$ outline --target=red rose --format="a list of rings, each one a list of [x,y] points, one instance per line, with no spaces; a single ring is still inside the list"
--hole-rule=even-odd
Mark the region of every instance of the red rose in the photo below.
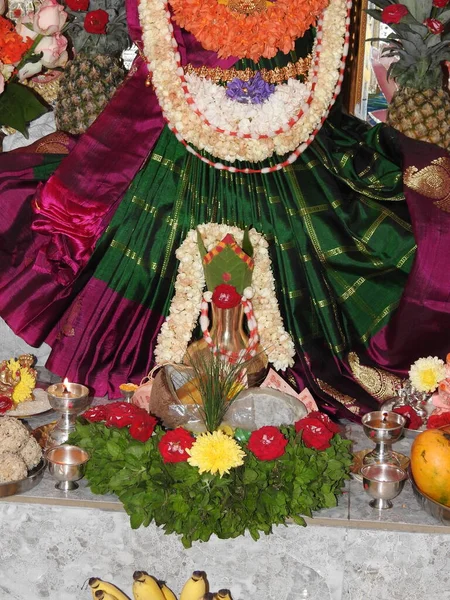
[[[277,427],[271,426],[264,426],[259,429],[252,432],[249,438],[247,446],[250,451],[260,460],[273,460],[282,456],[285,452],[285,448],[288,442],[287,440]]]
[[[4,413],[12,408],[13,404],[13,402],[10,397],[4,396],[0,396],[0,413]]]
[[[106,27],[109,21],[109,16],[107,12],[101,9],[96,10],[88,12],[85,17],[84,24],[84,28],[88,33],[97,34],[106,34]]]
[[[163,459],[164,463],[173,463],[186,461],[189,457],[185,449],[191,448],[195,440],[195,438],[187,431],[180,427],[173,430],[166,432],[162,437],[158,445],[158,448]]]
[[[434,429],[442,427],[450,424],[450,411],[447,411],[440,414],[433,414],[428,418],[427,425],[427,429]]]
[[[432,2],[433,7],[439,8],[443,8],[448,4],[449,0],[433,0],[433,4]]]
[[[295,423],[295,428],[297,433],[302,432],[302,440],[307,447],[319,450],[326,450],[330,445],[330,441],[334,434],[327,426],[322,423],[322,421],[316,418],[305,417]]]
[[[402,18],[408,14],[408,9],[405,5],[401,4],[393,4],[388,6],[383,9],[381,18],[383,23],[388,24],[396,24],[400,22]]]
[[[319,411],[313,411],[307,414],[307,418],[314,418],[319,420],[333,433],[341,433],[341,427],[337,424],[332,421],[327,415]]]
[[[393,409],[393,412],[397,413],[405,417],[406,423],[406,427],[410,429],[416,430],[420,428],[423,424],[423,420],[416,412],[412,407],[408,406],[401,406]]]
[[[157,422],[156,418],[152,416],[143,410],[142,411],[142,415],[136,415],[133,422],[130,427],[129,432],[132,437],[137,440],[142,442],[146,442],[152,435]]]
[[[69,8],[74,11],[87,11],[89,6],[89,1],[91,0],[66,0],[66,3]]]
[[[89,409],[81,415],[88,421],[93,422],[105,421],[107,416],[107,405],[99,405]]]
[[[223,309],[232,308],[238,306],[241,301],[241,295],[239,294],[234,286],[227,284],[221,284],[215,287],[212,297],[212,302],[218,307]]]
[[[140,418],[143,415],[149,414],[147,412],[132,404],[124,402],[115,402],[107,406],[106,426],[111,427],[115,427],[120,428],[132,425],[136,418]]]
[[[444,30],[444,26],[442,22],[437,19],[431,18],[427,18],[424,22],[424,24],[432,34],[438,35],[442,33]]]

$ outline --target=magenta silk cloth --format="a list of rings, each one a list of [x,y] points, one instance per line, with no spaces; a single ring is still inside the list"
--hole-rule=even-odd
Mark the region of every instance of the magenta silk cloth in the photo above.
[[[45,185],[38,190],[33,206],[38,216],[32,226],[34,231],[48,237],[48,242],[40,247],[36,263],[36,269],[53,273],[61,283],[69,283],[87,263],[97,241],[103,232],[123,195],[153,148],[165,124],[155,92],[144,84],[149,73],[146,64],[138,55],[124,84],[119,88],[111,101]],[[237,59],[218,60],[216,53],[204,51],[191,35],[181,33],[178,27],[173,26],[183,63],[201,64],[229,68]],[[127,15],[131,37],[140,46],[141,32],[135,0],[127,0]]]
[[[400,135],[399,139],[403,156],[403,171],[413,167],[419,172],[425,168],[436,169],[428,172],[430,179],[441,184],[437,195],[442,198],[441,202],[424,195],[426,191],[423,184],[416,189],[407,186],[409,178],[405,178],[404,191],[411,217],[417,249],[413,266],[399,306],[389,323],[371,339],[368,352],[375,363],[402,374],[406,374],[412,363],[420,357],[437,356],[444,359],[450,348],[449,334],[450,326],[450,283],[448,266],[450,257],[450,155],[440,148],[431,144],[415,141]],[[432,165],[434,160],[442,161],[438,170]]]
[[[38,188],[31,169],[42,160],[36,154],[2,155],[3,172],[7,174],[10,160],[12,177],[5,177],[0,191],[10,212],[2,220],[9,233],[15,228],[16,245],[12,250],[0,246],[6,255],[13,253],[7,267],[3,265],[0,281],[0,309],[9,326],[30,345],[39,346],[44,341],[51,341],[59,318],[69,309],[77,295],[90,279],[92,272],[86,266],[97,241],[104,231],[128,187],[152,150],[165,124],[155,93],[145,85],[149,70],[143,59],[138,55],[125,81],[105,109],[89,129],[79,140],[47,182]],[[237,59],[219,60],[214,52],[205,52],[192,36],[183,34],[174,26],[175,33],[183,63],[202,64],[227,68]],[[141,33],[135,0],[127,0],[127,16],[131,37],[139,44]],[[21,297],[27,297],[27,311],[17,311],[17,303]],[[23,170],[17,170],[17,164],[23,165]]]

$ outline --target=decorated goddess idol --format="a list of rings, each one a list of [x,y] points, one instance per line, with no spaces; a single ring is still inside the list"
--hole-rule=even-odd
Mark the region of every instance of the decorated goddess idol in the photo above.
[[[413,141],[384,125],[372,128],[340,111],[339,98],[349,40],[350,4],[345,0],[142,0],[127,0],[129,32],[140,50],[128,75],[103,112],[85,134],[70,142],[67,156],[29,150],[1,155],[0,314],[12,329],[33,347],[46,342],[53,348],[46,366],[53,372],[92,387],[97,395],[119,396],[118,386],[125,381],[139,383],[155,364],[183,362],[189,344],[200,338],[209,352],[226,354],[229,359],[263,356],[298,392],[307,386],[325,412],[356,419],[395,393],[396,382],[419,356],[447,354],[450,323],[446,274],[448,270],[450,162],[445,151],[432,144]],[[225,348],[218,337],[215,309],[243,309],[241,347]],[[222,253],[223,262],[212,287],[205,280],[205,265],[212,256]],[[227,264],[229,252],[241,258]]]

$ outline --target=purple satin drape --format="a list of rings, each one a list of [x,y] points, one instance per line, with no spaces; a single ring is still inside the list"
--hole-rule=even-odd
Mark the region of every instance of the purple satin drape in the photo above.
[[[438,203],[426,195],[426,186],[415,190],[404,184],[404,191],[411,217],[417,249],[413,266],[406,285],[398,308],[388,324],[371,339],[368,351],[369,355],[376,364],[403,375],[407,373],[412,363],[421,357],[437,356],[443,359],[450,350],[448,335],[450,328],[450,281],[448,275],[448,262],[450,255],[450,155],[437,146],[412,140],[399,134],[399,142],[402,150],[404,172],[411,167],[420,170],[433,168],[432,161],[438,159],[444,162],[442,185],[444,186],[442,197],[447,190],[447,203]]]
[[[83,136],[46,184],[40,187],[32,205],[38,216],[32,226],[33,230],[47,237],[47,243],[40,247],[35,269],[52,273],[62,282],[69,283],[86,264],[98,239],[104,230],[129,185],[153,148],[165,124],[155,93],[145,83],[148,73],[146,62],[138,55],[128,76],[105,109]],[[178,27],[174,27],[183,64],[189,62],[195,65],[220,66],[228,69],[237,59],[218,60],[216,53],[204,51],[192,35],[182,33]],[[127,15],[131,38],[140,46],[141,33],[136,2],[127,0]]]

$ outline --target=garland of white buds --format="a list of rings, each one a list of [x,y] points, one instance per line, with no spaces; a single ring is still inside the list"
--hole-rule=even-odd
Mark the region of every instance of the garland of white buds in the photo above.
[[[168,362],[181,363],[185,354],[201,310],[205,280],[201,257],[197,242],[197,230],[199,231],[208,252],[212,249],[230,232],[238,244],[242,244],[244,233],[242,229],[224,224],[209,223],[200,225],[196,229],[190,230],[176,253],[179,263],[178,273],[175,285],[175,294],[172,300],[168,316],[161,327],[155,351],[155,359],[158,365]],[[266,239],[253,228],[248,233],[253,249],[254,268],[251,288],[244,289],[244,296],[248,301],[252,297],[253,312],[257,324],[260,343],[269,360],[277,370],[284,370],[294,364],[295,349],[293,341],[284,328],[275,291],[275,286]]]

